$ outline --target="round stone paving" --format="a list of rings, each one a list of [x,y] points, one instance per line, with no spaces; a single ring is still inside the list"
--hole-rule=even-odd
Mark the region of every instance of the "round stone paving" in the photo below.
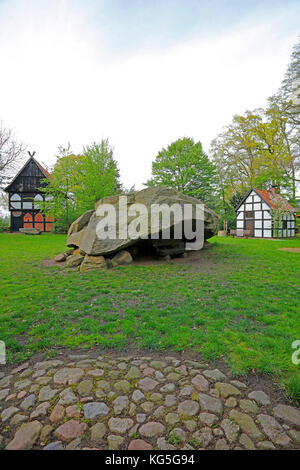
[[[168,356],[161,359],[154,354],[149,356],[108,354],[97,356],[94,351],[90,353],[60,355],[55,359],[37,362],[33,359],[17,367],[7,367],[0,372],[0,449],[42,449],[49,450],[100,449],[159,450],[238,449],[300,449],[300,408],[286,401],[275,386],[265,388],[260,384],[254,384],[247,377],[237,380],[224,369],[220,370],[199,361],[175,356]]]

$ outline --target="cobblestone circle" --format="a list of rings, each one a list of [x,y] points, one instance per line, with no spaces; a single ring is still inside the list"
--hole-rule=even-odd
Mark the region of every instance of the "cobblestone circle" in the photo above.
[[[237,449],[300,449],[300,408],[285,402],[274,401],[265,390],[249,388],[246,381],[235,380],[231,375],[199,361],[172,356],[158,357],[154,354],[150,356],[106,354],[95,358],[91,353],[69,354],[65,357],[37,362],[32,360],[17,367],[6,367],[4,372],[0,370],[0,449],[16,450],[21,449],[68,450],[93,449],[166,450]]]

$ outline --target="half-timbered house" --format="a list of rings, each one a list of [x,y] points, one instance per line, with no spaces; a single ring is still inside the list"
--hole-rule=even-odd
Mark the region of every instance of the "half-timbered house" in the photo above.
[[[43,232],[52,231],[54,219],[51,217],[46,217],[41,213],[40,203],[45,201],[45,196],[41,189],[45,184],[44,180],[50,178],[50,175],[37,160],[34,159],[34,153],[29,153],[30,157],[25,164],[5,189],[9,196],[9,208],[11,220],[10,227],[11,232],[18,232],[20,228],[36,228]]]
[[[295,236],[295,217],[297,210],[285,199],[278,193],[276,187],[272,187],[268,190],[262,190],[253,188],[249,190],[244,198],[235,209],[237,215],[236,224],[236,236],[244,236],[245,231],[249,237],[268,238],[286,238]]]

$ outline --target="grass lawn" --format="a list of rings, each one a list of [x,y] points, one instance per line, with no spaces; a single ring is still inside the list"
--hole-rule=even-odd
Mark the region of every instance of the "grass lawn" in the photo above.
[[[253,370],[273,375],[285,384],[290,396],[300,399],[300,366],[292,363],[292,342],[300,339],[299,279],[300,253],[278,251],[278,247],[300,247],[300,239],[280,241],[246,239],[214,238],[210,239],[209,262],[200,270],[192,269],[187,265],[170,264],[120,267],[113,270],[83,274],[58,266],[52,267],[41,265],[42,260],[54,256],[65,249],[65,236],[49,234],[34,237],[17,234],[0,234],[0,279],[1,289],[0,312],[0,339],[6,343],[9,362],[23,360],[39,350],[51,355],[51,348],[55,346],[88,348],[92,346],[123,349],[135,347],[145,349],[185,351],[189,350],[200,353],[204,360],[224,359],[234,374],[241,375]]]

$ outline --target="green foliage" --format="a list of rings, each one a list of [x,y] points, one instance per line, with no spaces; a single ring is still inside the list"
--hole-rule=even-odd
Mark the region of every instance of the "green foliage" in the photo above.
[[[119,171],[116,162],[113,157],[113,151],[109,144],[108,139],[101,141],[99,144],[95,142],[91,145],[84,148],[83,157],[79,166],[80,191],[77,195],[78,206],[81,212],[88,210],[94,207],[95,202],[104,197],[119,193],[121,189],[121,186],[119,180]]]
[[[113,157],[113,152],[109,144],[108,140],[102,140],[99,144],[95,143],[85,148],[82,155],[74,155],[70,149],[70,143],[67,148],[59,147],[59,153],[57,157],[57,161],[52,171],[50,180],[45,180],[46,186],[43,190],[47,197],[48,201],[41,205],[44,212],[50,215],[54,215],[56,220],[55,225],[55,231],[60,232],[66,232],[72,222],[87,210],[93,209],[96,201],[104,197],[120,192],[119,173],[116,162]]]
[[[0,232],[5,232],[10,230],[10,221],[8,216],[0,216]]]
[[[296,374],[288,379],[286,383],[286,388],[287,394],[290,399],[295,400],[300,404],[300,372],[297,373],[299,374]]]
[[[196,142],[192,139],[186,137],[171,143],[167,148],[163,148],[158,154],[152,164],[152,178],[147,183],[148,186],[160,186],[172,188],[185,194],[198,198],[207,204],[211,200],[212,194],[215,184],[215,171],[214,167],[203,150],[201,142]]]
[[[223,132],[212,141],[210,152],[218,172],[219,192],[225,192],[225,199],[237,192],[245,192],[252,187],[267,189],[272,185],[276,185],[280,190],[284,190],[291,202],[295,202],[300,162],[300,133],[299,129],[300,119],[300,41],[294,49],[289,67],[281,88],[275,95],[269,98],[267,108],[247,111],[242,115],[235,115],[230,124],[225,127]],[[298,106],[294,103],[298,98]]]

